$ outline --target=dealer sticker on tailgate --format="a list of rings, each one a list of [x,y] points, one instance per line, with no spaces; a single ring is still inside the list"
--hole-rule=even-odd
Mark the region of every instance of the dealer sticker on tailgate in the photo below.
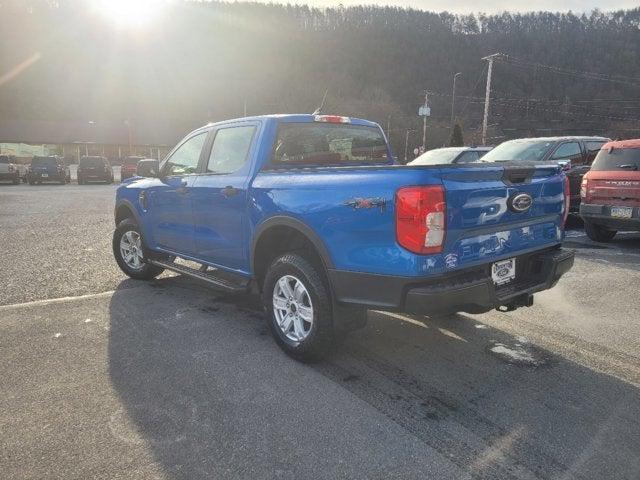
[[[516,271],[515,267],[516,261],[515,257],[497,262],[492,264],[492,278],[496,285],[501,285],[511,281],[515,278]]]

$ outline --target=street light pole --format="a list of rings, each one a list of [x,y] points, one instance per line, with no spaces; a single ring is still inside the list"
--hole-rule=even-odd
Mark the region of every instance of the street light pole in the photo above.
[[[461,75],[461,72],[458,72],[454,74],[453,79],[452,96],[451,115],[451,125],[453,126],[455,115],[455,105],[456,85],[456,81],[457,77]]]
[[[406,131],[405,140],[404,159],[406,164],[408,160],[408,145],[409,135],[412,130],[408,129]]]
[[[486,83],[485,100],[483,121],[482,132],[482,144],[486,146],[487,122],[488,124],[489,107],[491,87],[492,74],[493,64],[494,59],[498,58],[503,55],[499,53],[496,53],[482,58],[482,60],[488,61],[487,81]]]

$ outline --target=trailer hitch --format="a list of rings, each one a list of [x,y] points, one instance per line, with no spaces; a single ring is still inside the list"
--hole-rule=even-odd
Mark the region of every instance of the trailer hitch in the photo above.
[[[515,297],[508,303],[501,305],[497,306],[496,309],[501,312],[509,312],[521,307],[531,307],[534,302],[534,298],[533,294],[522,294]]]

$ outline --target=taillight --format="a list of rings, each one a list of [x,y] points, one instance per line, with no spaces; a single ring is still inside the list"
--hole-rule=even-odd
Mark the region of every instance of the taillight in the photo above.
[[[8,170],[9,172],[13,172],[15,171],[15,167],[11,164],[8,165]]]
[[[564,208],[562,226],[564,227],[566,223],[568,217],[570,205],[570,187],[569,178],[565,175],[564,182]]]
[[[314,120],[318,122],[333,123],[350,123],[350,117],[341,116],[333,115],[315,115]]]
[[[396,234],[398,243],[403,247],[412,252],[422,254],[438,253],[442,252],[446,228],[446,204],[443,186],[426,186],[424,187],[407,187],[399,189],[396,194]]]
[[[583,177],[582,179],[580,193],[581,197],[581,201],[586,202],[588,202],[589,198],[588,190],[589,186],[589,182],[587,177]]]

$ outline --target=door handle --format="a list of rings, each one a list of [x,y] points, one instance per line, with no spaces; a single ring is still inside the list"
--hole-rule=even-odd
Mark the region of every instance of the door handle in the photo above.
[[[224,196],[228,198],[234,196],[238,193],[238,190],[232,186],[226,186],[221,192]]]

